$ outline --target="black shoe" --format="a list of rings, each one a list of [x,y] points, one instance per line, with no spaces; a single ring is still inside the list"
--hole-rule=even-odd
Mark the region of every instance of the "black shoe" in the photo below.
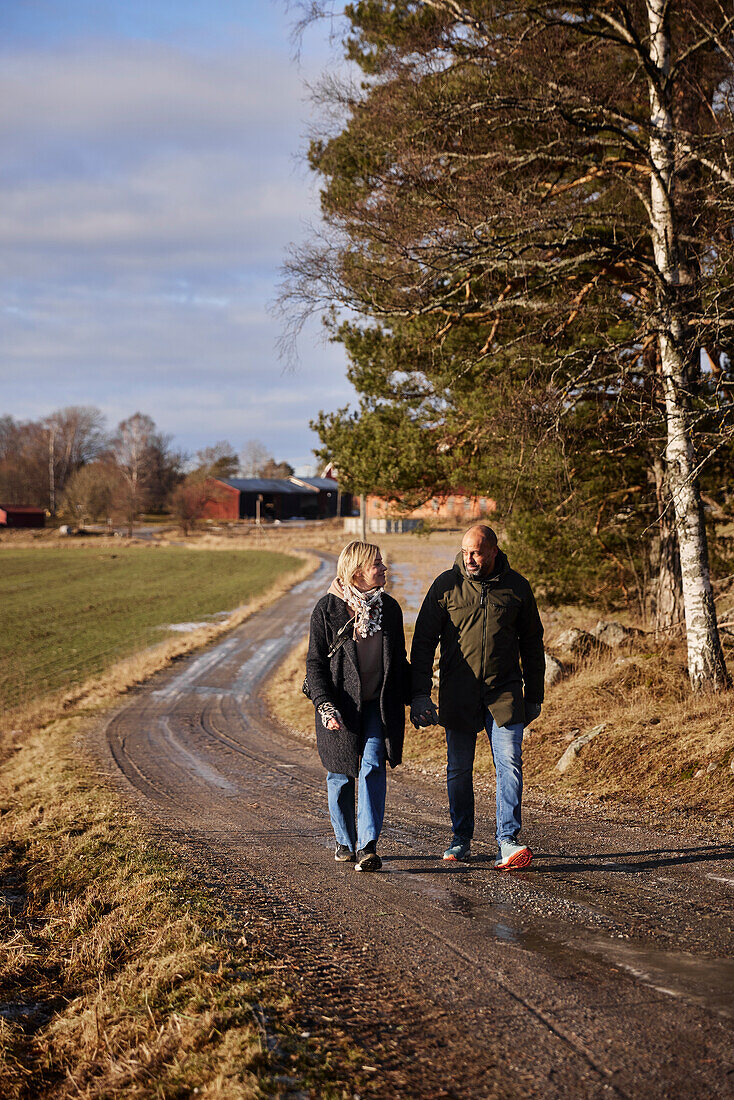
[[[358,850],[356,860],[355,871],[376,871],[380,870],[382,866],[382,862],[379,856],[374,849],[374,845],[372,844],[364,849]]]
[[[355,854],[348,846],[337,844],[334,858],[336,862],[354,862],[355,858]]]

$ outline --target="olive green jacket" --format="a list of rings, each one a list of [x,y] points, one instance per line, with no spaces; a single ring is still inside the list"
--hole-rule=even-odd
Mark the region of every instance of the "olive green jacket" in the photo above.
[[[440,642],[438,719],[444,727],[460,732],[475,733],[482,729],[487,707],[499,726],[525,722],[524,702],[541,703],[543,699],[545,662],[542,625],[529,581],[511,568],[503,552],[499,550],[492,576],[483,581],[470,579],[465,570],[462,554],[458,554],[452,569],[440,574],[430,587],[418,615],[411,651],[412,695],[431,695],[433,662],[436,646]]]

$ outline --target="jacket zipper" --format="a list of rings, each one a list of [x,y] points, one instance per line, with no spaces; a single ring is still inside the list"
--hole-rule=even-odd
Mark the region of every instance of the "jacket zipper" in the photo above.
[[[485,678],[485,662],[486,640],[487,606],[487,586],[481,582],[481,590],[480,605],[482,609],[483,620],[482,625],[482,640],[481,663],[481,677],[484,684]]]

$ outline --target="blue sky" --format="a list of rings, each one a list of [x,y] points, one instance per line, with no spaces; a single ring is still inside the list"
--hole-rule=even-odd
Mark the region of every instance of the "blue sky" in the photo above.
[[[294,17],[282,3],[184,0],[5,0],[0,7],[0,140],[4,152],[0,174],[0,414],[35,419],[67,404],[97,404],[112,424],[138,410],[146,413],[188,453],[225,437],[239,450],[248,439],[259,438],[278,459],[309,463],[316,440],[307,423],[321,408],[334,409],[351,399],[342,350],[325,343],[316,322],[301,337],[299,366],[287,373],[276,355],[278,324],[270,311],[286,246],[302,239],[318,216],[317,189],[300,159],[311,120],[306,84],[339,60],[328,40],[328,26],[310,30],[296,63],[290,34]]]

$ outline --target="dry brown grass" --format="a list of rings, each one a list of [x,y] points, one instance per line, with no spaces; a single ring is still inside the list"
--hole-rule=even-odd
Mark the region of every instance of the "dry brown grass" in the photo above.
[[[302,1057],[297,1021],[282,990],[270,977],[273,959],[253,945],[217,902],[194,890],[175,866],[154,850],[137,822],[122,812],[116,797],[85,777],[78,750],[79,718],[64,718],[27,738],[4,769],[7,793],[1,806],[2,874],[6,900],[0,956],[0,1095],[15,1100],[38,1098],[188,1097],[196,1093],[212,1100],[241,1100],[278,1091],[273,1079],[286,1063],[289,1071],[313,1076],[314,1051]],[[263,1047],[259,1011],[280,1022],[281,1054],[273,1060]],[[315,1075],[324,1096],[341,1096],[326,1068]]]
[[[683,644],[670,644],[625,654],[598,656],[581,663],[569,677],[549,690],[541,717],[531,728],[525,754],[527,775],[530,785],[551,794],[582,793],[603,800],[629,802],[646,801],[658,807],[728,817],[734,809],[734,692],[695,695],[690,692]],[[605,722],[605,731],[583,748],[570,769],[561,776],[555,765],[574,737]]]

